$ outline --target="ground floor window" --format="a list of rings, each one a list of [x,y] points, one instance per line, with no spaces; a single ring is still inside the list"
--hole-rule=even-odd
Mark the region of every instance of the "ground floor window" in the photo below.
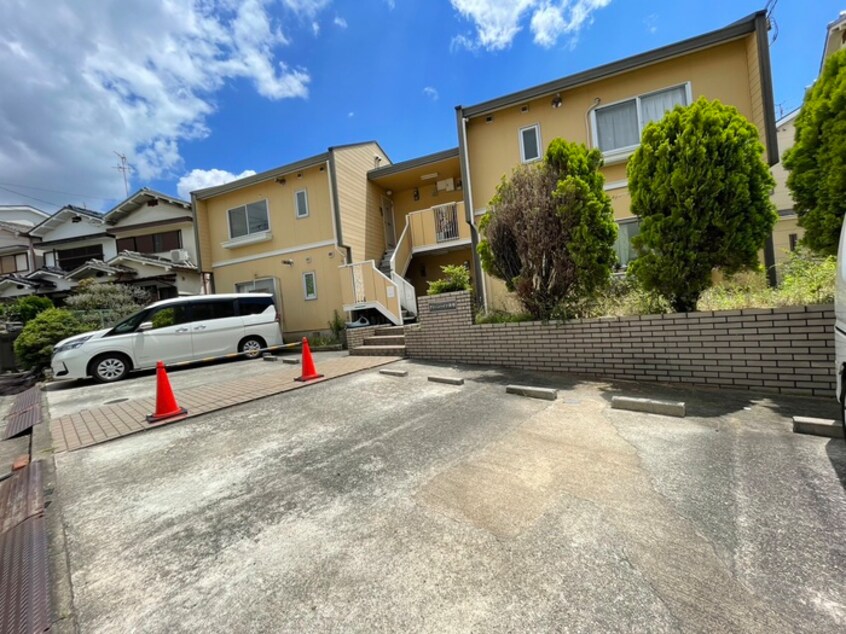
[[[615,245],[618,261],[618,265],[622,268],[627,267],[629,263],[635,259],[637,254],[632,244],[632,239],[639,233],[640,219],[632,219],[618,222],[618,236]]]
[[[798,243],[798,234],[789,234],[789,250],[792,252],[796,250]]]
[[[316,279],[316,274],[313,272],[303,273],[303,278],[304,296],[306,300],[313,300],[317,298]]]
[[[238,293],[269,293],[275,295],[275,280],[272,278],[264,278],[235,284],[235,291]]]

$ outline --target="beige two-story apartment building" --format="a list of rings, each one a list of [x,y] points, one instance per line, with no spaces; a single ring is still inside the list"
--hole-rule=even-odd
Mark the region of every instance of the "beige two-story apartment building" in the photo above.
[[[767,18],[762,11],[717,31],[467,107],[456,108],[464,202],[472,211],[474,224],[495,194],[497,184],[519,164],[541,160],[550,141],[558,136],[603,151],[605,184],[620,228],[617,250],[622,267],[634,256],[630,240],[638,231],[638,219],[631,213],[625,163],[638,146],[643,127],[677,105],[687,105],[702,96],[732,105],[757,126],[769,165],[779,162],[769,60]],[[515,305],[501,281],[480,273],[477,259],[476,272],[482,282],[477,289],[479,299],[488,309],[511,308]]]
[[[425,293],[429,282],[440,278],[442,265],[466,264],[481,304],[489,308],[514,307],[503,283],[482,273],[475,248],[479,238],[475,227],[502,178],[520,164],[541,160],[548,143],[557,136],[602,150],[606,184],[620,228],[618,255],[622,267],[633,257],[630,241],[637,229],[627,189],[626,162],[637,147],[644,126],[678,104],[686,105],[701,96],[733,105],[758,127],[770,165],[778,160],[765,14],[757,13],[720,30],[472,106],[456,108],[459,147],[395,164],[375,141],[329,148],[326,152],[220,186],[192,193],[200,266],[214,292],[267,291],[276,294],[287,339],[326,330],[334,313],[399,324],[416,314],[416,296]]]

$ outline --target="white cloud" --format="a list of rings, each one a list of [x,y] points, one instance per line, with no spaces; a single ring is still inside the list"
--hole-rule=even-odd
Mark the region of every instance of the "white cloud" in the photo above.
[[[41,4],[24,0],[0,1],[0,135],[0,173],[6,182],[88,194],[90,207],[102,204],[93,197],[123,198],[123,181],[115,170],[113,150],[126,154],[135,172],[134,187],[156,178],[169,177],[182,167],[180,144],[209,135],[207,119],[216,109],[215,94],[229,80],[247,80],[258,94],[270,100],[307,97],[311,76],[306,69],[289,66],[278,56],[290,39],[281,21],[287,17],[293,26],[317,14],[330,0],[102,0],[96,3],[56,0],[46,12]],[[0,192],[0,202],[10,201],[7,193]],[[68,202],[57,194],[55,204]]]
[[[349,118],[353,118],[355,116],[355,112],[351,111],[347,114],[348,119]]]
[[[334,24],[340,28],[345,29],[348,27],[347,21],[342,17],[337,15],[334,19]]]
[[[183,199],[190,200],[190,193],[197,190],[224,184],[238,179],[247,177],[256,174],[255,170],[246,170],[238,174],[234,174],[228,171],[219,169],[211,169],[207,170],[199,169],[193,169],[179,179],[177,186],[178,195]]]
[[[395,8],[395,0],[385,0],[386,3],[389,9],[392,10]]]
[[[644,25],[646,26],[647,30],[650,34],[655,34],[658,30],[658,24],[657,26],[658,19],[658,15],[654,13],[647,16],[643,21]]]
[[[320,26],[318,22],[317,21],[313,21],[311,27],[312,25],[312,30],[315,37],[319,35],[320,30]]]
[[[611,0],[451,0],[451,4],[461,16],[473,22],[476,29],[474,36],[456,35],[451,42],[451,50],[461,47],[470,50],[481,48],[491,51],[507,49],[521,29],[526,16],[536,44],[547,48],[555,45],[562,35],[576,36],[583,26],[591,21],[593,12],[610,4]]]
[[[431,86],[425,86],[422,91],[424,95],[433,101],[437,101],[439,98],[439,93],[437,89]]]

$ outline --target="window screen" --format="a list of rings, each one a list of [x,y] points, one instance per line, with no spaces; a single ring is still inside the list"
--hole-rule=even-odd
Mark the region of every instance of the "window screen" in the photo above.
[[[309,212],[308,207],[308,203],[307,194],[306,190],[301,190],[296,192],[296,213],[297,217],[303,217],[308,216]]]
[[[638,125],[637,108],[635,99],[600,109],[595,112],[599,148],[604,152],[634,146],[639,143],[640,133]]]
[[[316,299],[317,295],[316,286],[316,277],[314,272],[303,273],[304,296],[306,300]]]

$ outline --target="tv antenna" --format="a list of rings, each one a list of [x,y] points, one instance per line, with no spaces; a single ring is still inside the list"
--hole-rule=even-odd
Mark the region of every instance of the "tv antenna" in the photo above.
[[[126,155],[114,151],[114,153],[118,158],[120,163],[117,165],[113,168],[121,172],[123,177],[125,188],[125,194],[128,198],[128,178],[127,174],[132,170],[128,163]]]

